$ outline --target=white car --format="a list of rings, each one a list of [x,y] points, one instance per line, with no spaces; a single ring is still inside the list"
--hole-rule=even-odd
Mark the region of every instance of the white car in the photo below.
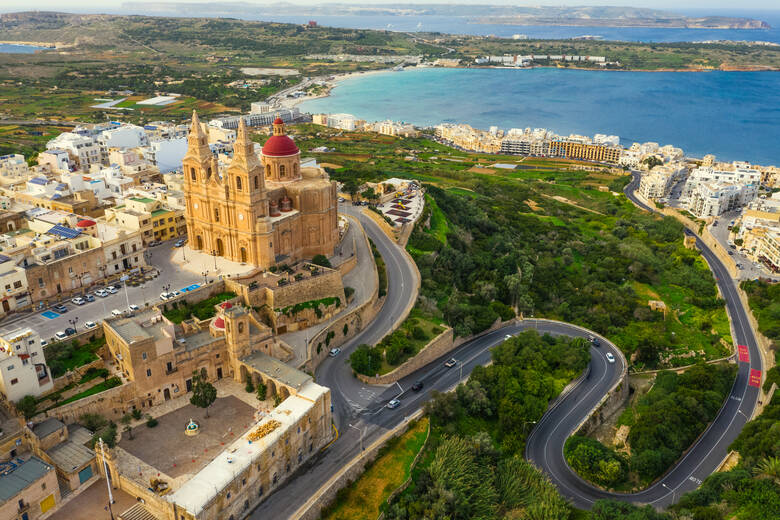
[[[92,321],[86,321],[84,324],[85,328],[88,329],[93,329],[97,327],[97,326],[96,322]]]
[[[118,289],[114,286],[108,286],[106,289],[107,292],[111,294],[115,294],[118,293]]]
[[[334,348],[330,350],[329,355],[331,357],[336,357],[341,351],[341,349],[339,348]]]
[[[122,316],[122,312],[121,311],[117,309],[113,309],[111,312],[112,315],[116,317],[118,317]]]
[[[391,399],[386,406],[390,409],[393,409],[397,408],[401,404],[400,400],[396,399]]]
[[[59,331],[55,333],[55,337],[56,339],[61,341],[67,338],[67,336],[64,331]]]
[[[139,306],[135,304],[131,304],[129,305],[129,309],[131,312],[135,312],[139,310]]]
[[[164,301],[167,301],[171,299],[175,298],[176,294],[173,292],[164,292],[160,294],[160,299]]]
[[[71,302],[79,306],[83,305],[87,302],[82,297],[78,296],[73,298],[72,298]]]
[[[615,359],[614,355],[610,352],[607,352],[606,354],[606,358],[609,363],[613,364],[615,363]]]
[[[94,294],[99,297],[104,298],[108,296],[110,294],[104,289],[97,289]]]

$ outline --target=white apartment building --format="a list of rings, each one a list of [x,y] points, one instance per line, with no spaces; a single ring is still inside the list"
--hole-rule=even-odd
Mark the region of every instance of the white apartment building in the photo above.
[[[327,119],[327,126],[329,127],[343,129],[341,130],[354,131],[356,128],[357,118],[350,114],[340,113],[338,114],[328,114]]]
[[[697,217],[704,218],[718,216],[726,212],[740,208],[754,199],[757,195],[758,184],[733,184],[711,181],[697,183],[688,197],[687,209]]]
[[[148,146],[142,148],[141,150],[145,159],[158,168],[161,173],[169,172],[181,168],[182,160],[187,150],[187,137],[175,137],[177,138],[155,140],[150,142]]]
[[[74,161],[77,167],[83,171],[89,171],[91,164],[102,164],[104,159],[100,144],[92,137],[77,134],[70,132],[66,132],[49,141],[46,146],[48,150],[65,150]]]
[[[9,177],[21,177],[25,175],[29,172],[29,168],[23,155],[21,154],[0,155],[0,176]]]
[[[67,150],[52,148],[39,153],[37,159],[39,166],[48,167],[50,171],[55,173],[62,172],[68,172],[72,170],[69,156]]]
[[[638,192],[645,198],[649,200],[663,198],[667,196],[674,183],[683,177],[686,171],[685,167],[680,163],[674,163],[667,165],[657,166],[651,170],[641,175]]]
[[[30,328],[27,328],[0,336],[0,391],[9,401],[17,402],[27,395],[39,396],[51,390],[53,386],[52,376],[46,363],[39,335]]]
[[[699,184],[713,182],[724,184],[752,184],[759,185],[761,178],[761,174],[758,170],[740,165],[739,167],[734,166],[733,169],[728,170],[716,169],[713,167],[700,167],[691,171],[686,182],[682,195],[683,198],[690,197],[693,192]],[[746,202],[750,202],[751,199]]]
[[[608,146],[620,146],[620,140],[619,136],[615,135],[595,134],[593,138],[593,143]]]
[[[0,253],[0,301],[0,317],[4,316],[21,308],[25,307],[31,303],[28,292],[27,276],[24,268],[17,266],[15,260]]]
[[[619,166],[623,166],[627,167],[631,169],[638,169],[642,156],[641,152],[639,150],[632,147],[631,149],[626,149],[622,150],[618,163]]]
[[[105,130],[97,137],[97,141],[106,152],[110,148],[117,148],[122,149],[135,148],[148,145],[148,137],[143,127],[130,124],[123,124],[109,130]]]

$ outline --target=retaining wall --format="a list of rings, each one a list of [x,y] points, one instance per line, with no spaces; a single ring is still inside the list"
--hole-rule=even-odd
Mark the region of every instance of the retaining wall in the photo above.
[[[453,329],[448,327],[446,330],[434,338],[414,356],[403,363],[390,372],[379,376],[368,376],[361,374],[357,374],[358,378],[365,383],[377,385],[380,384],[389,384],[397,381],[416,371],[436,359],[453,350]]]
[[[88,413],[100,414],[111,420],[118,420],[125,413],[125,409],[129,409],[136,397],[135,383],[129,382],[121,385],[58,407],[37,415],[32,422],[39,422],[48,417],[55,417],[65,423],[70,424],[76,422],[81,415]]]

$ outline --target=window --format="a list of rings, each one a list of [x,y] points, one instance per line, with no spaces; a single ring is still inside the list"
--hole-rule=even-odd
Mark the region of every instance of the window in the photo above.
[[[147,359],[147,354],[146,352],[142,352],[142,359],[145,360]]]
[[[279,168],[279,172],[280,178],[284,177],[285,175],[285,167],[284,165],[280,165]]]
[[[254,179],[254,187],[255,189],[259,189],[259,176],[255,176]],[[262,491],[262,488],[261,489]]]
[[[16,378],[15,378],[11,380],[11,385],[14,385],[18,383],[18,379]]]
[[[10,365],[7,367],[7,371],[10,371],[14,369],[14,365]]]
[[[194,167],[191,167],[190,170],[191,176],[191,180],[195,181],[196,180],[197,180],[196,172]]]
[[[239,191],[243,190],[242,189],[242,181],[241,177],[236,177],[236,189]]]
[[[216,208],[214,210],[214,218],[215,222],[219,222],[220,221],[219,214],[219,210],[220,209]]]
[[[44,481],[41,486],[42,490],[46,490],[46,484]]]
[[[147,369],[146,372],[147,377],[151,377],[151,369]]]
[[[42,277],[39,277],[38,280],[38,284],[40,288],[45,287],[45,284]]]
[[[231,493],[232,492],[228,491],[226,496],[226,500],[227,499],[229,500],[231,497]]]
[[[5,288],[8,292],[9,290],[10,292],[11,286],[10,284],[6,284],[5,287]]]
[[[173,222],[173,217],[169,217],[168,220],[168,222]]]

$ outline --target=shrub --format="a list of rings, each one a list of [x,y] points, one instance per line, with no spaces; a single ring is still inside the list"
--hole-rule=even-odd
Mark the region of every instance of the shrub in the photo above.
[[[326,256],[321,254],[318,254],[313,257],[312,262],[314,264],[324,267],[331,268],[332,266],[330,262]]]
[[[423,341],[428,339],[428,337],[424,330],[419,326],[415,326],[412,330],[412,337],[416,340],[418,340]]]
[[[159,424],[157,419],[149,415],[146,422],[147,427],[152,428],[156,427]]]
[[[37,406],[37,402],[34,396],[30,395],[26,395],[16,403],[16,407],[18,411],[24,415],[25,419],[29,419],[35,415],[36,410]]]
[[[261,401],[265,401],[267,397],[267,387],[264,383],[260,382],[257,386],[256,391],[257,398]]]
[[[142,413],[140,409],[133,409],[131,413],[131,416],[134,418],[132,419],[138,420],[142,417]]]

